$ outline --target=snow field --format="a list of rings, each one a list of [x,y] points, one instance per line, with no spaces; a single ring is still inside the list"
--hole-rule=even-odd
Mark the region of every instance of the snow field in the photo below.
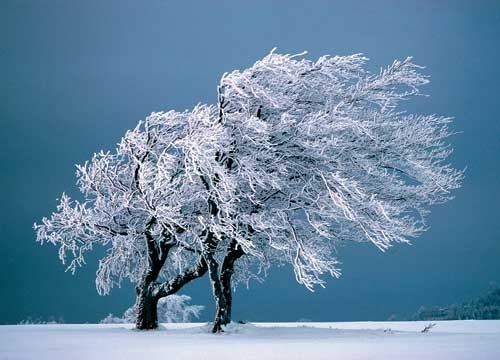
[[[500,359],[500,320],[484,321],[457,321],[439,322],[427,333],[420,332],[430,322],[357,322],[335,323],[277,323],[231,324],[223,334],[211,335],[209,325],[200,323],[178,324],[164,324],[159,331],[136,331],[131,324],[79,325],[30,325],[0,326],[0,360],[112,359],[133,360],[176,359],[218,360],[229,359],[337,359],[341,360],[364,359],[402,359],[406,360],[437,359],[476,359],[495,360]]]

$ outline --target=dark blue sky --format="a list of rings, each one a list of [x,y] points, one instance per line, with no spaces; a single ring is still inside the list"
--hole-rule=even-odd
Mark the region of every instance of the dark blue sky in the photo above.
[[[131,287],[114,290],[109,297],[98,297],[94,285],[96,258],[74,276],[63,271],[54,246],[38,246],[31,225],[53,211],[61,191],[76,194],[74,164],[83,162],[100,149],[113,150],[124,132],[152,111],[189,108],[198,103],[215,103],[218,80],[224,71],[245,68],[277,46],[279,52],[294,53],[308,50],[310,55],[363,53],[370,58],[373,71],[409,54],[431,74],[431,84],[424,88],[429,96],[411,104],[411,111],[455,116],[454,130],[463,132],[451,139],[455,151],[451,160],[457,168],[467,168],[465,181],[453,202],[434,208],[429,220],[430,230],[410,246],[397,246],[384,255],[372,246],[353,244],[340,250],[344,276],[312,294],[295,283],[289,268],[273,271],[264,284],[252,283],[250,291],[240,287],[235,295],[234,319],[289,321],[305,318],[319,321],[387,319],[391,314],[410,314],[421,305],[438,305],[469,299],[485,291],[491,282],[500,283],[500,230],[498,223],[500,196],[500,111],[498,105],[500,93],[500,46],[500,1],[245,1],[59,1],[1,0],[0,5],[0,255],[0,323],[14,323],[30,317],[62,317],[68,322],[96,322],[110,312],[120,313],[135,300]],[[204,278],[183,291],[193,297],[193,302],[209,305],[202,320],[212,317],[208,280]]]

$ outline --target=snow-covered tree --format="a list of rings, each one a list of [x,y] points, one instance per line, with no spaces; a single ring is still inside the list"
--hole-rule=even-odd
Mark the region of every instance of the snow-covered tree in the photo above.
[[[155,113],[126,134],[115,153],[97,153],[90,163],[78,167],[78,182],[85,199],[82,203],[63,197],[56,213],[36,226],[38,241],[48,241],[60,246],[59,256],[64,263],[70,254],[69,268],[73,270],[84,262],[84,253],[97,244],[107,246],[109,253],[100,263],[96,281],[99,292],[106,293],[125,277],[137,283],[137,327],[150,328],[157,326],[157,301],[179,290],[183,285],[208,271],[216,304],[214,331],[220,331],[231,319],[231,287],[234,273],[236,282],[247,280],[275,264],[291,264],[296,280],[311,290],[317,285],[324,286],[323,275],[340,276],[335,248],[345,241],[370,242],[383,251],[395,243],[407,243],[425,230],[425,218],[431,205],[452,199],[451,191],[460,186],[462,174],[446,162],[451,149],[445,141],[452,133],[448,128],[451,118],[429,115],[410,115],[401,110],[400,102],[420,94],[419,87],[429,81],[409,59],[398,61],[374,75],[365,70],[366,58],[361,55],[322,57],[315,61],[305,60],[302,55],[282,55],[272,52],[248,69],[223,75],[218,88],[217,106],[197,106],[192,111]]]
[[[72,272],[85,263],[85,254],[97,245],[103,245],[107,250],[106,256],[100,260],[95,285],[100,294],[106,294],[126,278],[136,284],[137,298],[137,328],[148,329],[157,327],[157,303],[160,298],[173,294],[190,281],[203,275],[207,269],[206,263],[200,252],[198,237],[200,232],[198,214],[206,202],[200,181],[189,172],[192,167],[199,169],[210,166],[204,158],[213,159],[218,144],[212,144],[221,129],[211,123],[214,111],[214,107],[200,106],[189,112],[179,113],[175,112],[153,113],[132,130],[126,133],[115,152],[98,152],[89,162],[77,167],[77,182],[84,197],[84,202],[74,201],[63,193],[56,212],[35,226],[38,241],[52,243],[59,246],[59,256]]]
[[[370,242],[383,251],[395,243],[407,243],[426,229],[425,220],[430,205],[444,202],[452,198],[451,191],[461,186],[462,172],[452,168],[446,161],[452,150],[445,141],[452,133],[448,128],[451,118],[431,115],[414,115],[404,112],[400,102],[419,95],[419,87],[429,80],[419,73],[420,67],[411,62],[411,58],[394,63],[374,75],[365,69],[366,58],[360,55],[323,57],[314,62],[304,59],[302,54],[291,56],[272,53],[248,69],[225,74],[219,84],[218,111],[219,122],[226,128],[230,144],[217,158],[225,167],[225,172],[210,183],[209,203],[217,223],[214,232],[230,238],[220,272],[211,259],[207,260],[218,306],[214,330],[221,330],[217,325],[229,322],[231,309],[230,288],[234,262],[244,254],[252,256],[260,266],[278,261],[291,264],[298,282],[311,289],[316,285],[324,286],[323,274],[340,275],[335,253],[336,247],[344,241]]]

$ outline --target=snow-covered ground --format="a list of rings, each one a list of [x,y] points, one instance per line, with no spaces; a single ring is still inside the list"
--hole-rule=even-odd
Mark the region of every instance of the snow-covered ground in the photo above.
[[[336,359],[341,360],[362,359],[383,360],[398,359],[406,360],[451,359],[500,359],[500,321],[439,321],[428,333],[420,333],[429,322],[356,322],[334,323],[259,323],[229,326],[225,333],[214,335],[209,332],[209,326],[205,324],[165,324],[163,329],[145,332],[135,331],[132,325],[115,324],[97,325],[32,325],[0,326],[0,360],[27,359],[31,360],[50,359],[108,359],[133,360],[173,359],[216,360],[229,359]]]

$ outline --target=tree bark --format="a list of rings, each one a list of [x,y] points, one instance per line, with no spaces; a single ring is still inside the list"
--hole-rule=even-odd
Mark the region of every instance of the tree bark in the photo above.
[[[176,276],[167,282],[163,283],[153,282],[148,282],[147,276],[141,285],[136,287],[137,296],[135,305],[136,309],[136,328],[140,330],[148,330],[158,328],[158,321],[157,306],[159,299],[176,293],[186,284],[204,275],[207,271],[207,265],[205,260],[202,256],[199,262],[194,266],[183,273]]]
[[[221,325],[226,325],[231,322],[232,310],[232,291],[231,280],[234,273],[234,267],[235,263],[239,258],[245,254],[241,247],[235,242],[237,241],[232,241],[229,247],[228,246],[228,251],[224,259],[221,271],[220,282],[221,282],[222,292],[225,302],[225,311],[222,311],[220,315],[221,321]]]
[[[137,317],[136,320],[136,328],[140,330],[147,330],[156,329],[158,326],[158,317],[157,308],[158,298],[152,294],[151,287],[148,285],[144,284],[144,286],[137,288],[137,292],[136,305],[135,303]]]
[[[212,286],[212,293],[214,297],[215,303],[215,313],[214,324],[212,330],[213,333],[217,333],[222,331],[222,314],[224,314],[226,310],[226,303],[224,295],[222,291],[222,287],[219,275],[219,265],[214,257],[214,253],[217,245],[214,241],[213,235],[210,231],[207,236],[206,244],[206,248],[204,256],[207,262],[208,266],[208,275],[210,279],[210,283]]]
[[[216,306],[215,316],[212,331],[212,333],[218,333],[223,331],[221,326],[226,325],[222,323],[225,314],[227,310],[226,307],[226,300],[224,295],[222,289],[221,283],[219,278],[216,274],[216,276],[210,276],[210,278],[212,285],[214,298]]]
[[[158,247],[150,231],[151,227],[155,224],[156,218],[152,217],[146,225],[145,240],[148,250],[148,265],[144,272],[140,282],[136,288],[137,297],[135,306],[137,315],[136,320],[136,328],[140,330],[145,330],[156,329],[158,326],[158,320],[157,309],[158,297],[153,294],[153,289],[152,284],[157,279],[172,246],[163,238]]]
[[[212,330],[213,333],[223,332],[222,327],[230,323],[231,322],[232,300],[232,296],[231,279],[234,272],[234,265],[237,259],[244,255],[243,251],[236,241],[232,241],[230,245],[228,246],[226,255],[223,262],[221,270],[219,275],[219,266],[212,254],[205,254],[208,264],[210,280],[211,282],[216,306],[214,322]]]

